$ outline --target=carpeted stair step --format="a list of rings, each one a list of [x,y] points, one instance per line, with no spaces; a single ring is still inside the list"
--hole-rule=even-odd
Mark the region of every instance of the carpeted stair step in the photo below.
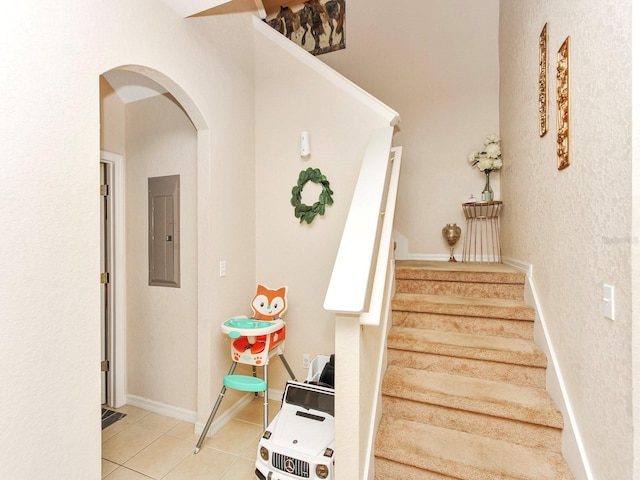
[[[482,317],[416,312],[392,311],[392,325],[433,330],[464,333],[473,333],[506,337],[512,338],[533,339],[533,321],[526,319],[501,319]]]
[[[396,293],[392,301],[392,308],[397,311],[416,312],[488,318],[515,319],[534,321],[535,317],[535,310],[521,300],[473,298],[449,296],[429,295],[402,293]]]
[[[382,386],[382,416],[375,446],[376,480],[568,480],[573,478],[561,454],[563,418],[545,389],[546,357],[533,343],[534,309],[523,302],[525,274],[500,264],[478,264],[420,261],[396,261],[396,293],[392,301],[392,325],[387,338],[387,367]]]
[[[518,271],[504,264],[479,264],[413,260],[395,260],[395,279],[437,280],[444,281],[513,284],[524,285],[525,277],[524,273]]]
[[[395,365],[487,379],[505,381],[511,383],[536,386],[545,388],[547,357],[531,340],[452,332],[435,331],[405,327],[393,326],[388,334],[387,345],[392,359],[388,362]]]
[[[557,428],[509,419],[496,417],[463,410],[454,409],[438,405],[418,402],[401,398],[384,395],[382,399],[384,415],[393,417],[474,434],[535,448],[561,452],[561,441],[562,431]]]
[[[381,421],[379,432],[376,441],[376,457],[408,465],[427,472],[424,477],[420,477],[415,470],[409,472],[412,476],[390,476],[386,478],[430,478],[428,471],[458,479],[491,480],[501,479],[540,480],[560,480],[573,478],[560,453],[517,445],[512,443],[458,431],[405,420],[385,415]]]
[[[546,368],[547,362],[546,356],[532,341],[526,340],[474,334],[436,331],[414,328],[393,326],[390,331],[388,337],[388,347],[396,349],[402,349],[415,352],[431,353],[444,355],[452,357],[458,357]]]
[[[400,350],[389,348],[387,352],[387,365],[445,373],[483,379],[506,382],[518,385],[527,385],[545,389],[546,381],[546,369],[538,367],[512,364],[458,357],[451,357],[439,354],[435,354]]]
[[[389,366],[383,379],[382,394],[394,397],[461,410],[465,410],[486,415],[559,428],[563,427],[562,415],[554,405],[545,389],[448,374],[394,366]]]
[[[449,262],[407,261],[396,261],[395,277],[396,281],[396,291],[400,293],[412,293],[472,297],[523,299],[525,278],[524,274],[502,264],[486,265],[479,266]]]
[[[437,473],[428,471],[409,465],[392,461],[385,458],[377,457],[375,464],[375,480],[450,480],[460,480],[460,479]]]
[[[511,284],[507,285],[501,284],[491,284],[464,282],[451,282],[428,280],[409,280],[401,279],[396,281],[396,292],[401,293],[408,293],[438,295],[456,296],[482,298],[488,298],[523,299],[524,292],[521,284]]]

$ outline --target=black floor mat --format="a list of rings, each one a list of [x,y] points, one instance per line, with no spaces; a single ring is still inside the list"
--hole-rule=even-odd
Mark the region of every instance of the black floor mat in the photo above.
[[[122,418],[126,416],[126,414],[112,410],[104,408],[102,408],[102,429],[104,429],[117,421]]]

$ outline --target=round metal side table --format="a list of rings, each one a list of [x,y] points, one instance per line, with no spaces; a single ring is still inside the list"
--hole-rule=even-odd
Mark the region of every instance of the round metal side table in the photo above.
[[[462,262],[501,263],[500,230],[500,221],[499,216],[503,205],[502,201],[482,201],[480,202],[470,202],[462,204],[463,211],[466,219],[466,230],[464,240],[463,253]]]

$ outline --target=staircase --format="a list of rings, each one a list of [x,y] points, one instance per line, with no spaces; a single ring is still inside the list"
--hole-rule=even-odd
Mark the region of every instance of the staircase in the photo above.
[[[442,262],[396,261],[396,294],[393,300],[393,324],[388,337],[388,366],[383,382],[383,414],[376,440],[376,480],[472,479],[477,480],[512,479],[547,480],[574,479],[561,454],[562,417],[545,390],[546,357],[533,342],[534,309],[524,303],[524,274],[500,264],[483,265]]]

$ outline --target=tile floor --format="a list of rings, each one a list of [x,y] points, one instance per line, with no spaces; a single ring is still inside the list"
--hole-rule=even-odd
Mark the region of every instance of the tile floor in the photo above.
[[[102,478],[108,480],[250,480],[255,480],[254,467],[257,445],[262,432],[262,398],[256,398],[216,434],[206,439],[199,453],[195,456],[193,452],[199,436],[194,433],[194,424],[178,420],[131,406],[125,406],[116,410],[126,413],[126,417],[114,423],[102,431]],[[269,410],[270,418],[274,417],[280,407],[280,402],[270,401]]]

